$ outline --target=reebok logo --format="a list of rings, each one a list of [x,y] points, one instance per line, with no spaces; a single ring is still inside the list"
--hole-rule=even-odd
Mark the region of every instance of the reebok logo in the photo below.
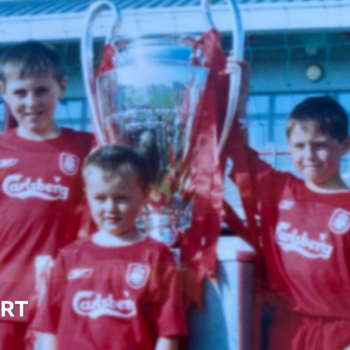
[[[319,233],[319,240],[309,238],[309,234],[305,232],[299,234],[298,230],[296,228],[292,229],[290,223],[284,222],[280,222],[277,227],[276,232],[276,243],[286,252],[294,251],[305,257],[311,259],[315,259],[320,258],[325,260],[329,259],[333,251],[334,247],[326,242],[327,234],[323,233]]]
[[[13,166],[18,163],[18,159],[13,158],[10,158],[6,159],[0,159],[0,168],[5,168]]]
[[[104,316],[110,316],[118,318],[131,318],[137,314],[136,309],[135,302],[129,298],[117,300],[116,301],[111,293],[104,297],[101,293],[97,293],[92,291],[78,291],[74,297],[72,302],[72,306],[74,310],[78,315],[85,316],[95,319]]]
[[[29,177],[25,178],[20,174],[14,174],[6,177],[3,182],[2,185],[3,192],[10,197],[22,199],[32,198],[40,198],[46,200],[52,201],[59,200],[67,200],[69,193],[69,188],[60,184],[60,177],[55,177],[52,183],[46,183],[40,178],[33,180]]]
[[[285,200],[284,200],[279,203],[279,209],[284,210],[288,210],[292,209],[295,203],[293,202],[295,201]]]
[[[72,280],[77,279],[87,278],[91,276],[93,272],[93,269],[91,268],[77,268],[69,271],[67,278],[68,280]]]

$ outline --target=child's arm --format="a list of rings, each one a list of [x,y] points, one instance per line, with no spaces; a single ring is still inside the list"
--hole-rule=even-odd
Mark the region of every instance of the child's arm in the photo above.
[[[153,277],[150,284],[152,299],[152,303],[150,317],[150,321],[154,324],[157,334],[155,350],[178,350],[178,337],[187,334],[187,326],[184,299],[184,291],[182,286],[178,269],[174,263],[174,259],[167,247],[161,246],[159,254],[154,264],[155,268]]]
[[[39,334],[44,336],[45,341],[49,344],[53,344],[53,340],[57,337],[53,334],[56,334],[61,313],[61,309],[64,297],[66,282],[66,269],[64,259],[61,253],[59,254],[51,271],[48,282],[46,286],[46,290],[32,323],[30,327]],[[56,347],[43,347],[44,350],[54,350],[57,348]]]
[[[242,72],[239,98],[236,116],[226,146],[226,156],[232,159],[233,165],[229,177],[238,187],[249,230],[243,225],[232,207],[225,202],[225,221],[236,233],[255,247],[259,241],[258,236],[260,232],[256,222],[256,218],[260,213],[260,207],[259,203],[264,200],[268,199],[270,206],[274,207],[278,205],[279,198],[281,194],[288,176],[277,171],[260,159],[259,154],[248,146],[246,115],[246,107],[249,94],[249,88],[250,70],[247,62],[236,62],[230,54],[227,60],[225,73],[230,74],[235,72],[238,66]]]
[[[57,336],[53,334],[48,333],[44,333],[38,332],[38,339],[41,339],[42,349],[47,350],[57,350]]]
[[[177,338],[161,337],[159,338],[158,338],[155,350],[177,350],[178,348],[178,340]]]

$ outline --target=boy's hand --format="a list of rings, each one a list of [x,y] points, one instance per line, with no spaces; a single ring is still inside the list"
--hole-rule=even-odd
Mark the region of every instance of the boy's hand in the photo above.
[[[42,349],[47,350],[57,350],[58,346],[57,345],[57,336],[53,334],[37,332],[37,334],[39,342],[40,343],[42,344]]]
[[[155,350],[178,350],[178,339],[176,338],[174,338],[162,337],[158,338]]]
[[[239,98],[237,109],[237,113],[239,118],[245,118],[247,113],[246,107],[249,95],[250,70],[249,64],[245,61],[236,61],[233,56],[232,51],[226,61],[226,65],[224,73],[227,74],[234,74],[239,67],[241,70],[241,80]]]

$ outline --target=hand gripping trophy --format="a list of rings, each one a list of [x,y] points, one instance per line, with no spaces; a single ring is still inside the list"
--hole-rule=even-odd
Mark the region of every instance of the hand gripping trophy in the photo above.
[[[213,25],[207,0],[202,0],[202,10],[210,30],[199,39],[182,35],[161,35],[134,37],[120,37],[117,32],[121,24],[120,11],[109,1],[100,1],[92,4],[87,14],[85,29],[81,44],[82,65],[85,85],[91,112],[94,130],[98,143],[102,145],[116,142],[131,145],[147,158],[153,183],[147,206],[142,211],[139,221],[141,227],[155,239],[181,251],[181,260],[185,261],[196,270],[213,272],[215,263],[215,248],[220,229],[223,177],[220,162],[220,152],[224,147],[234,116],[237,104],[240,80],[239,70],[231,76],[228,96],[217,98],[219,89],[214,87],[226,78],[219,74],[224,64],[224,56],[219,46],[220,38]],[[103,10],[111,10],[115,24],[105,42],[101,62],[96,75],[93,69],[93,40],[91,32],[92,23]],[[233,51],[236,59],[241,60],[243,56],[243,34],[239,12],[235,0],[230,0],[233,29]],[[219,136],[219,122],[222,105],[227,105],[226,116]]]

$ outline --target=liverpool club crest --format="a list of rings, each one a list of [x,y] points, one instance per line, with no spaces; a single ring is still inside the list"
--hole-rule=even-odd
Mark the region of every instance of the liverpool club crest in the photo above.
[[[343,234],[349,230],[350,228],[350,212],[348,212],[342,209],[336,209],[333,213],[331,218],[329,222],[329,227],[333,233],[338,234]]]
[[[60,155],[60,159],[59,163],[61,171],[65,174],[70,176],[74,175],[78,172],[79,166],[79,159],[76,155],[65,153],[61,153]]]
[[[136,263],[132,263],[128,265],[126,280],[127,283],[131,288],[136,289],[142,288],[147,282],[150,273],[150,269],[148,266]]]

